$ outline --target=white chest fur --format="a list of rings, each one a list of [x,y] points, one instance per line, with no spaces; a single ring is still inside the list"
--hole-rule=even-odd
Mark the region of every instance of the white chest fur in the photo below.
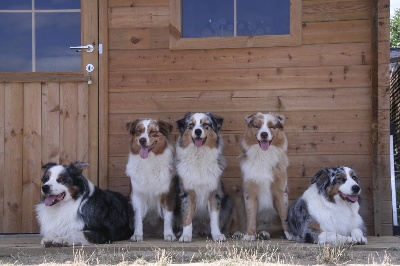
[[[339,198],[335,198],[335,203],[330,202],[326,200],[325,196],[318,194],[317,188],[315,184],[308,188],[305,192],[302,197],[307,203],[309,214],[315,218],[320,224],[322,230],[326,232],[336,232],[344,236],[351,236],[351,229],[358,228],[362,223],[362,219],[358,212],[359,208],[358,202],[354,203],[345,202]],[[338,195],[334,197],[339,197]]]
[[[157,204],[159,204],[159,198],[163,193],[167,193],[170,187],[170,183],[174,174],[174,165],[172,149],[166,149],[162,154],[158,155],[151,153],[149,155],[146,159],[143,159],[138,155],[129,154],[128,162],[126,168],[126,174],[130,177],[132,186],[132,193],[137,194],[148,203],[148,207],[153,208],[158,208]]]
[[[259,192],[259,210],[265,209],[269,209],[273,208],[272,202],[273,204],[272,196],[270,191],[271,185],[274,179],[274,168],[279,164],[284,169],[288,167],[288,159],[286,153],[286,151],[281,148],[275,146],[271,146],[267,151],[263,151],[258,145],[247,146],[246,154],[246,158],[241,161],[241,168],[243,180],[245,182],[254,182],[258,184]]]
[[[47,206],[43,203],[36,205],[37,216],[40,224],[40,231],[43,236],[50,236],[54,237],[65,236],[69,233],[73,231],[81,231],[84,227],[84,223],[82,219],[78,218],[78,211],[80,204],[80,200],[77,201],[71,200],[70,201],[52,206]]]
[[[178,146],[176,149],[177,155],[177,159],[176,170],[182,181],[185,190],[195,190],[197,197],[198,210],[204,208],[210,194],[218,188],[223,171],[225,166],[224,161],[225,160],[219,150],[203,146],[204,147],[196,147],[193,145],[189,145],[188,147],[184,148]]]

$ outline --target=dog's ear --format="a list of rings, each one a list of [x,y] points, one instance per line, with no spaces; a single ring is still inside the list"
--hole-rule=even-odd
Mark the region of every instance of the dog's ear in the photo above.
[[[189,117],[193,114],[190,112],[188,112],[182,119],[178,120],[177,120],[176,124],[177,122],[177,127],[180,133],[182,134],[185,130],[186,126],[186,122],[188,118]]]
[[[71,163],[70,166],[72,166],[76,169],[77,173],[81,174],[83,172],[84,168],[86,168],[89,164],[85,162],[81,162],[77,161],[78,162]]]
[[[311,181],[311,184],[316,184],[317,187],[319,191],[320,191],[324,190],[330,185],[331,181],[329,174],[330,173],[328,169],[326,168],[321,170],[315,174]]]
[[[250,114],[252,115],[247,115],[245,118],[246,125],[249,127],[252,125],[254,116],[256,116],[256,114]]]
[[[127,123],[126,126],[126,128],[129,133],[129,134],[133,136],[135,132],[135,129],[140,120],[141,119],[136,119],[135,121]]]
[[[286,117],[284,115],[280,114],[276,114],[277,119],[278,123],[279,126],[283,128],[283,124],[285,123]]]
[[[222,126],[223,122],[223,118],[219,116],[212,113],[207,113],[207,114],[211,119],[212,123],[212,127],[216,132],[220,130]]]
[[[46,164],[42,166],[42,170],[43,169],[47,170],[56,165],[58,164],[51,162],[48,163],[46,163]]]
[[[174,127],[170,124],[166,122],[159,120],[158,121],[159,126],[159,130],[163,135],[167,136],[172,132],[173,128]]]

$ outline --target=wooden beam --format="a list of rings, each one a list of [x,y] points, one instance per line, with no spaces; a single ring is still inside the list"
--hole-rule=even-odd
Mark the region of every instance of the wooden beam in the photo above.
[[[379,25],[378,23],[379,0],[371,0],[371,112],[371,128],[372,150],[371,158],[372,164],[373,190],[374,226],[374,236],[381,236],[382,230],[382,221],[380,209],[381,205],[380,190],[379,161],[378,132],[379,134],[378,125],[378,109],[379,105],[378,98],[378,32]]]

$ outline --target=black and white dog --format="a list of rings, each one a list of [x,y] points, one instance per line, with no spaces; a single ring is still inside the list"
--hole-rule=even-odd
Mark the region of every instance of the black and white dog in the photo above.
[[[133,232],[131,225],[130,218],[133,216],[131,207],[128,199],[119,193],[107,190],[102,190],[93,185],[82,173],[83,169],[89,164],[82,162],[76,162],[69,165],[60,165],[53,163],[48,163],[42,167],[45,171],[42,177],[43,184],[41,190],[43,201],[36,205],[36,212],[42,238],[41,245],[45,247],[56,246],[86,245],[107,243],[115,241],[129,239]]]
[[[223,140],[219,133],[223,122],[223,118],[211,113],[188,113],[176,123],[180,133],[176,145],[176,169],[180,179],[182,191],[181,196],[182,206],[183,232],[179,239],[180,242],[191,242],[193,235],[203,236],[210,235],[214,241],[225,241],[226,237],[223,233],[230,219],[234,204],[232,199],[225,193],[222,179],[222,175],[226,166],[226,162],[223,153]]]
[[[289,207],[288,214],[288,223],[289,231],[293,236],[293,240],[300,242],[325,244],[342,244],[346,243],[359,244],[366,244],[367,242],[365,225],[362,218],[359,214],[359,205],[358,201],[361,190],[359,183],[354,170],[348,167],[342,166],[322,169],[312,178],[310,187]]]

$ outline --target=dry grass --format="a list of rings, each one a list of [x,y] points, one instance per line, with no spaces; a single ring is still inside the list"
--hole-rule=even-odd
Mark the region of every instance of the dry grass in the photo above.
[[[197,252],[188,252],[177,249],[162,249],[155,247],[151,250],[143,251],[134,250],[130,247],[123,248],[107,247],[99,247],[91,250],[83,248],[72,248],[65,252],[49,253],[38,255],[27,255],[22,252],[13,257],[0,257],[0,265],[6,265],[100,265],[157,265],[186,264],[199,265],[206,264],[226,266],[269,265],[390,265],[400,265],[400,248],[391,249],[378,252],[358,251],[353,250],[352,246],[346,245],[341,246],[319,245],[305,248],[301,245],[296,245],[283,247],[278,244],[270,244],[261,240],[251,243],[236,241],[222,243],[208,242],[204,248],[200,248]]]

